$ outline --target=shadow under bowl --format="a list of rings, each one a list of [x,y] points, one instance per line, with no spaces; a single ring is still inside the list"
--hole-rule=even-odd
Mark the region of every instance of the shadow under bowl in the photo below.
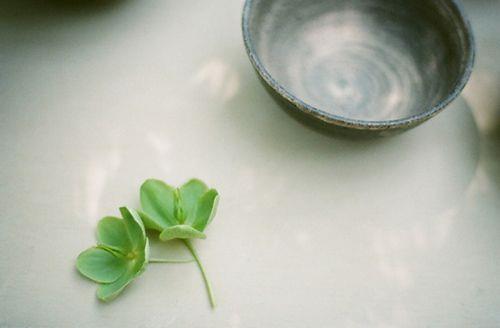
[[[267,89],[295,116],[306,122],[332,131],[358,135],[388,134],[392,131],[401,131],[415,126],[427,120],[442,110],[462,91],[470,76],[474,60],[474,45],[471,28],[460,4],[453,0],[245,0],[242,25],[244,41],[249,58]]]

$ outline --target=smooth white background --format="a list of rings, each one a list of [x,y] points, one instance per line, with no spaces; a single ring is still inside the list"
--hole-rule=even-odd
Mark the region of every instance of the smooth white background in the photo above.
[[[2,1],[0,12],[0,327],[437,327],[500,327],[500,64],[500,1],[489,0],[465,2],[475,30],[479,50],[475,72],[464,94],[444,112],[422,126],[400,136],[374,141],[350,141],[334,139],[303,127],[278,108],[259,83],[244,52],[240,30],[241,0],[179,1],[52,2],[26,1]],[[196,243],[211,278],[219,305],[215,311],[210,310],[200,275],[194,264],[169,265],[153,264],[111,304],[100,303],[95,296],[96,285],[80,276],[73,266],[78,253],[95,242],[95,224],[104,215],[116,215],[120,205],[137,206],[141,181],[153,176],[177,185],[192,177],[199,177],[221,192],[220,211],[207,231],[208,239]],[[188,257],[180,244],[161,245],[153,241],[153,256]]]

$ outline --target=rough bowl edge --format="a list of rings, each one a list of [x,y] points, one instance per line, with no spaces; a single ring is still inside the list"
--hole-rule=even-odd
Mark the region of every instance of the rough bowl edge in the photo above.
[[[396,129],[407,129],[415,126],[431,118],[440,112],[459,96],[465,87],[469,80],[475,63],[476,47],[471,25],[463,6],[458,0],[447,0],[450,5],[456,10],[458,19],[465,36],[465,45],[468,55],[463,62],[464,68],[460,77],[450,93],[436,105],[421,113],[405,118],[393,120],[377,121],[371,121],[351,119],[337,115],[328,113],[320,109],[305,103],[288,91],[271,76],[259,59],[252,43],[249,28],[249,22],[251,7],[255,0],[245,0],[243,10],[241,27],[246,51],[253,66],[264,82],[276,93],[304,114],[311,116],[325,124],[338,126],[350,129],[380,131]]]

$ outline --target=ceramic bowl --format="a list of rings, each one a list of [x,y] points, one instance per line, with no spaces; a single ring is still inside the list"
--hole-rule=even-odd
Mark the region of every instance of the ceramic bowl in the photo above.
[[[474,43],[469,23],[460,4],[452,0],[246,0],[243,13],[242,27],[245,46],[251,62],[267,88],[290,112],[308,123],[338,131],[366,134],[388,134],[392,131],[399,131],[413,127],[429,119],[446,107],[463,89],[471,73],[474,59]]]

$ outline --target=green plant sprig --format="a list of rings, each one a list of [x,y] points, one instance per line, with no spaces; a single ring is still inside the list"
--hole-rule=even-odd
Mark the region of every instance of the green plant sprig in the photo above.
[[[160,232],[160,240],[165,241],[173,239],[181,239],[192,255],[199,268],[206,287],[211,307],[215,308],[216,304],[213,291],[205,269],[190,239],[206,239],[204,231],[207,226],[212,220],[216,211],[218,200],[218,192],[214,189],[210,189],[201,180],[195,179],[190,180],[178,188],[170,186],[162,181],[154,179],[148,179],[142,185],[140,189],[140,198],[142,210],[138,212],[146,228],[158,231]]]
[[[148,263],[181,263],[192,262],[192,260],[181,260],[155,259],[149,258],[149,242],[146,236],[144,226],[138,214],[132,209],[123,206],[120,210],[123,219],[109,216],[100,220],[97,229],[98,244],[84,251],[78,256],[76,266],[79,272],[86,277],[98,283],[97,296],[101,301],[110,301],[120,294],[122,290],[145,270]]]

